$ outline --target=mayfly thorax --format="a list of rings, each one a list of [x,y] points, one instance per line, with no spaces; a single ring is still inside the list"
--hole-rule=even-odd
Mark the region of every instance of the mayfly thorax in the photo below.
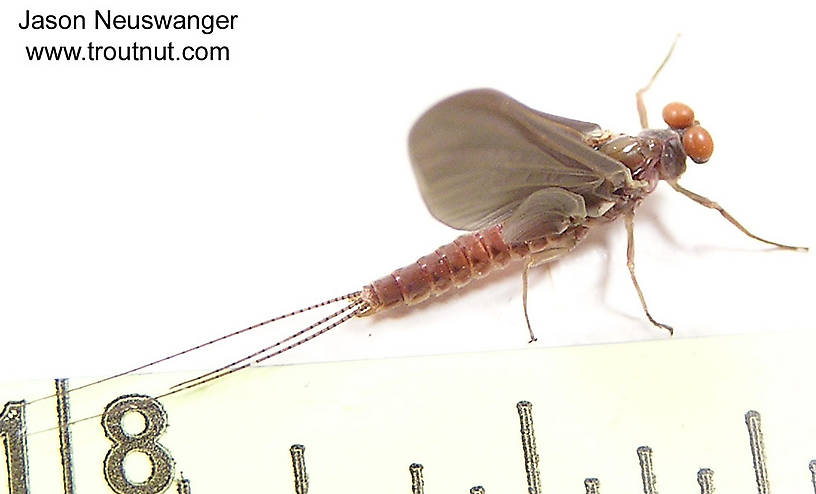
[[[643,96],[671,55],[671,50],[646,86],[637,93],[637,106],[643,131],[634,136],[608,131],[595,124],[536,111],[493,89],[477,89],[451,96],[426,111],[413,126],[409,138],[409,154],[422,197],[432,215],[450,227],[469,232],[358,290],[245,328],[104,380],[139,370],[267,324],[320,307],[339,304],[340,309],[269,346],[211,372],[176,385],[170,393],[196,386],[268,359],[304,343],[356,317],[366,317],[400,306],[418,304],[516,262],[522,264],[523,307],[531,340],[535,339],[527,314],[527,277],[529,269],[559,258],[574,249],[594,226],[622,218],[627,232],[627,264],[635,291],[649,322],[672,333],[674,329],[652,317],[634,271],[634,219],[636,208],[662,181],[693,201],[715,210],[747,236],[782,249],[808,250],[767,240],[754,235],[716,203],[677,184],[686,167],[687,157],[697,164],[707,162],[713,153],[713,140],[686,104],[672,102],[663,109],[664,129],[649,129]]]

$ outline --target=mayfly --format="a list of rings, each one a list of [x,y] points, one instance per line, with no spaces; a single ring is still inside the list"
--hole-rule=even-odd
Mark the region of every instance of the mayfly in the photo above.
[[[687,157],[696,163],[706,163],[713,153],[713,139],[697,120],[689,105],[673,102],[664,108],[662,117],[669,128],[649,129],[643,97],[671,55],[674,46],[646,86],[635,95],[642,131],[635,137],[602,129],[599,125],[539,112],[498,91],[487,89],[468,90],[439,102],[424,113],[409,132],[409,154],[422,197],[433,216],[450,227],[470,232],[355,292],[270,319],[124,373],[129,373],[279,320],[331,304],[342,303],[341,309],[269,346],[211,372],[177,385],[171,393],[207,382],[286,352],[356,317],[367,317],[399,306],[414,305],[485,276],[517,260],[523,263],[522,277],[523,307],[531,340],[535,339],[527,313],[527,278],[529,269],[557,259],[573,250],[594,226],[623,217],[628,239],[627,264],[633,285],[647,320],[672,334],[671,326],[657,321],[651,314],[635,274],[633,225],[636,207],[654,190],[661,180],[686,197],[716,211],[747,236],[782,249],[808,250],[767,240],[753,234],[715,202],[682,187],[677,181],[686,169]]]

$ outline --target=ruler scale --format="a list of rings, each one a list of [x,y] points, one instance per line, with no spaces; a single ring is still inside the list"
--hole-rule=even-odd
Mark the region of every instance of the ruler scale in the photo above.
[[[528,492],[532,493],[540,490],[539,482],[540,474],[538,459],[535,453],[535,438],[532,421],[532,403],[523,400],[517,404],[521,426],[521,442],[528,485]],[[770,493],[764,449],[762,445],[762,435],[759,412],[751,410],[744,415],[748,429],[749,441],[759,494]],[[653,450],[647,446],[641,446],[636,450],[643,482],[643,494],[657,494],[656,479],[653,463]],[[291,450],[296,494],[307,494],[308,488],[305,472],[304,445],[292,445]],[[411,479],[411,493],[416,494],[424,494],[424,482],[422,478],[423,465],[414,462],[409,468]],[[713,476],[714,472],[708,468],[701,468],[697,473],[697,478],[702,494],[710,494],[714,492]],[[586,494],[598,494],[600,486],[599,478],[585,478],[584,483]],[[484,486],[475,486],[470,489],[471,494],[485,493]],[[812,475],[816,475],[816,460],[811,460],[808,465]]]
[[[474,493],[527,490],[528,494],[578,490],[582,481],[586,494],[599,494],[601,478],[608,492],[630,492],[637,478],[644,494],[680,492],[696,480],[702,494],[715,492],[714,473],[728,491],[756,489],[759,494],[770,494],[772,476],[778,490],[801,489],[806,465],[811,489],[816,492],[816,427],[811,419],[816,407],[806,391],[816,339],[809,335],[775,335],[520,351],[251,369],[198,388],[161,399],[152,398],[186,377],[177,373],[133,376],[72,392],[67,379],[52,381],[53,398],[23,402],[20,396],[43,396],[45,385],[0,386],[5,402],[0,419],[7,473],[0,480],[11,494],[76,493],[160,494],[172,489],[181,494],[220,492],[322,492],[328,490],[374,492],[408,483],[412,494],[424,494],[427,480],[429,493],[456,490]],[[704,452],[707,467],[690,469],[689,461]],[[515,402],[515,420],[507,414]],[[286,457],[275,452],[288,448]]]

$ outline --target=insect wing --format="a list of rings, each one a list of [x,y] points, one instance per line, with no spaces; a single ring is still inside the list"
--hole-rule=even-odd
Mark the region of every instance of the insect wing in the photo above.
[[[502,234],[507,243],[519,243],[561,233],[571,226],[582,223],[587,216],[584,200],[582,196],[558,187],[550,187],[534,192],[524,200],[504,222]]]
[[[465,230],[476,230],[507,219],[533,192],[550,187],[561,188],[583,197],[589,215],[595,215],[612,200],[612,191],[631,180],[630,172],[620,163],[594,150],[584,142],[584,138],[602,132],[598,125],[538,112],[495,90],[479,89],[458,94],[440,102],[422,115],[412,129],[409,138],[409,152],[422,196],[431,213],[442,222],[454,228]]]

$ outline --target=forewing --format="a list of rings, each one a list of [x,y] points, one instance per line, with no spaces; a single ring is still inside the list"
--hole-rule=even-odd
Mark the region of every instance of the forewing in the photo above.
[[[437,219],[454,228],[466,230],[476,230],[505,219],[533,192],[550,187],[559,187],[584,197],[589,215],[594,215],[612,199],[612,191],[631,179],[628,169],[620,163],[596,151],[584,143],[584,137],[601,131],[597,125],[538,112],[495,90],[479,89],[458,94],[439,103],[426,112],[412,128],[409,139],[409,152],[422,196],[428,208]]]
[[[582,196],[557,187],[551,187],[536,191],[527,197],[504,222],[502,229],[502,235],[506,243],[512,245],[555,235],[562,233],[571,226],[583,223],[587,216],[584,200]]]

